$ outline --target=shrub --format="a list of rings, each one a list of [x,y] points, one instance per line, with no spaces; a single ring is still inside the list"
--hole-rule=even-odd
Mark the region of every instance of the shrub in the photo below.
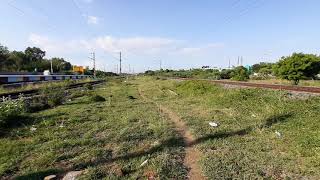
[[[43,88],[41,92],[41,97],[42,97],[44,102],[47,102],[45,103],[49,105],[47,106],[54,107],[63,104],[63,103],[65,100],[65,95],[66,97],[65,91],[65,87],[63,86],[55,88],[50,88],[52,87],[48,86],[44,88]]]
[[[215,85],[208,82],[202,81],[184,81],[177,85],[177,91],[179,94],[190,95],[201,95],[207,93],[211,93],[217,91],[218,87]]]
[[[84,85],[84,88],[88,90],[93,90],[93,88],[92,84],[87,83],[87,84]]]
[[[4,101],[0,103],[0,127],[2,127],[6,125],[9,121],[14,120],[20,117],[25,111],[25,98],[21,97],[20,98],[16,100],[7,99],[7,98],[2,100]]]
[[[29,112],[35,112],[43,110],[49,108],[49,106],[47,102],[47,99],[42,96],[38,96],[40,97],[36,97],[26,100],[25,104],[26,106],[26,111]]]
[[[69,96],[70,99],[72,99],[85,96],[92,94],[91,93],[87,91],[72,91],[70,95]]]
[[[91,100],[94,102],[103,102],[107,100],[103,97],[99,95],[95,94],[91,96]]]
[[[222,69],[220,73],[220,79],[230,79],[231,78],[232,70],[230,69]]]
[[[240,66],[238,67],[236,67],[231,74],[232,80],[241,81],[245,81],[249,79],[249,73],[248,69],[244,68],[246,67]]]

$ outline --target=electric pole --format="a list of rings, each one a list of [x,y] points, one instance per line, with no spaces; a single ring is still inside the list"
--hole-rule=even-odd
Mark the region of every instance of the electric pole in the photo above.
[[[240,62],[239,61],[239,59],[240,59],[238,55],[237,64],[238,67]]]
[[[160,72],[162,68],[162,60],[160,60]]]
[[[95,56],[95,52],[90,53],[92,54],[92,58],[89,59],[93,60],[93,72],[94,70],[93,74],[95,79],[96,77],[96,67]]]
[[[51,65],[51,74],[53,74],[53,64],[52,60],[53,62],[52,58],[50,62],[52,63],[50,63]]]
[[[120,60],[119,58],[120,62],[120,74],[119,72],[120,76],[122,72],[122,68],[121,61],[122,63],[121,55],[121,51],[120,54]]]

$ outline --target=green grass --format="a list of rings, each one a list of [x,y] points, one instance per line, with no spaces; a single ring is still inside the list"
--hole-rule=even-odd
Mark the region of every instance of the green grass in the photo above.
[[[292,82],[288,81],[289,80],[275,79],[270,79],[268,80],[249,80],[249,82],[258,83],[276,84],[287,85],[292,85]],[[301,80],[298,85],[301,86],[310,86],[319,87],[320,85],[320,80]]]
[[[79,97],[63,105],[36,113],[30,114],[31,120],[26,121],[20,120],[25,123],[19,127],[14,127],[3,134],[0,139],[0,177],[13,177],[23,179],[40,179],[47,175],[54,174],[61,174],[73,170],[85,170],[84,179],[99,179],[103,178],[116,179],[130,179],[145,178],[149,176],[154,176],[159,179],[171,178],[176,179],[184,179],[187,171],[183,164],[184,151],[181,145],[182,140],[169,121],[159,113],[157,108],[154,104],[145,102],[138,96],[137,85],[116,81],[96,89],[94,93],[104,97],[107,101],[95,102],[88,96]],[[147,164],[140,168],[140,164],[148,159]],[[135,97],[135,99],[129,98],[129,96]],[[35,132],[30,130],[36,128]]]
[[[211,179],[320,179],[320,97],[296,98],[288,92],[256,89],[225,89],[220,86],[209,84],[205,82],[164,80],[147,77],[140,77],[124,82],[120,79],[115,79],[89,93],[81,92],[74,93],[72,100],[57,107],[30,114],[27,119],[16,119],[21,125],[12,127],[1,134],[0,141],[0,176],[4,177],[22,179],[40,179],[47,175],[54,174],[62,175],[70,170],[86,170],[81,179],[145,179],[153,175],[158,179],[186,179],[187,169],[183,165],[184,151],[182,137],[175,131],[174,124],[158,110],[155,104],[143,100],[138,93],[138,88],[142,89],[145,95],[156,102],[168,107],[178,114],[185,122],[196,139],[193,144],[201,153],[200,163],[204,175]],[[91,95],[97,95],[103,97],[106,101],[95,101]],[[208,125],[210,121],[218,122],[219,126],[214,128]],[[139,167],[144,160],[149,160],[145,166]],[[276,132],[281,132],[281,137],[277,136]],[[36,128],[35,132],[30,130]]]
[[[36,84],[28,84],[21,87],[11,88],[3,88],[0,84],[0,93],[7,93],[20,91],[36,89],[40,89],[44,87],[51,86],[51,87],[56,86],[65,86],[69,84],[75,83],[88,82],[92,81],[92,79],[80,79],[78,80],[68,80],[52,82],[47,82]]]
[[[221,87],[197,82],[182,82],[145,79],[141,79],[141,86],[149,97],[158,102],[166,105],[178,113],[187,124],[193,134],[197,137],[196,146],[203,154],[201,161],[202,168],[206,176],[210,179],[283,179],[289,178],[294,179],[320,179],[320,135],[319,131],[320,127],[320,98],[316,97],[305,99],[294,99],[289,93],[278,91],[255,89],[225,89]],[[218,122],[219,126],[216,129],[208,125],[210,121]],[[276,131],[281,133],[281,138],[276,135]]]

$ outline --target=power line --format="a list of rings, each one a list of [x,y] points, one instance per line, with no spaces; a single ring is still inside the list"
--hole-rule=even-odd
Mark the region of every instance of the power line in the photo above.
[[[223,24],[224,25],[225,25],[231,22],[237,18],[238,18],[246,14],[252,10],[254,8],[260,7],[259,6],[260,1],[262,5],[262,2],[264,2],[264,0],[255,0],[251,2],[254,2],[249,4],[251,4],[251,5],[244,9],[240,11],[240,12],[233,16],[232,14],[223,18],[222,22],[218,24],[219,23],[216,23],[216,27],[217,27],[221,28]],[[234,8],[239,6],[241,4],[239,4],[241,0],[235,0],[237,1],[233,1],[235,2],[231,4],[230,9],[234,9]],[[219,29],[217,28],[214,30],[216,31]]]
[[[21,9],[12,4],[12,3],[14,0],[7,2],[7,4],[19,12],[23,15],[26,15],[26,13]]]
[[[17,11],[22,15],[26,16],[29,14],[27,13],[23,10],[24,9],[19,8],[12,3],[16,0],[12,0],[6,3],[8,4],[8,5]],[[47,21],[44,23],[47,24],[47,29],[48,29],[52,31],[58,32],[58,29],[54,26],[52,25]]]
[[[260,2],[262,3],[264,0],[256,0],[250,5],[252,6],[248,6],[245,10],[244,8],[236,17],[238,18],[248,13],[249,11],[250,13],[250,9],[252,10],[253,8],[257,8]],[[228,17],[230,18],[226,19],[225,24],[232,22],[233,19],[234,21],[235,17]]]

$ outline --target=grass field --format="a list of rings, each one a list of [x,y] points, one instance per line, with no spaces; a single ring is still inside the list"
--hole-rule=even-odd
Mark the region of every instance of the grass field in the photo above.
[[[320,99],[317,97],[302,100],[292,98],[291,95],[285,92],[256,89],[224,89],[219,86],[210,85],[204,82],[177,82],[165,80],[160,80],[154,81],[146,80],[141,84],[150,98],[169,107],[179,114],[197,138],[196,143],[197,148],[204,154],[201,160],[202,168],[206,176],[210,179],[255,179],[257,178],[284,179],[288,178],[295,179],[305,178],[310,179],[320,179],[320,135],[319,131],[320,125]],[[210,121],[218,122],[219,126],[216,129],[208,125]],[[280,137],[276,134],[280,133]]]
[[[164,106],[172,110],[186,123],[187,127],[195,138],[191,145],[202,153],[198,160],[203,174],[209,179],[320,179],[320,97],[297,99],[285,92],[255,89],[227,89],[204,82],[167,80],[148,77],[138,77],[126,81],[122,81],[118,79],[112,80],[107,84],[95,89],[94,92],[106,98],[105,102],[94,102],[89,95],[76,98],[58,107],[30,114],[24,119],[17,120],[16,126],[8,128],[1,134],[0,143],[0,176],[8,178],[27,179],[41,179],[47,175],[54,174],[62,175],[69,171],[76,170],[84,170],[83,179],[143,179],[154,177],[158,179],[186,179],[188,171],[184,164],[185,149],[183,144],[183,140],[172,121],[164,114],[159,109],[156,104]],[[139,90],[143,91],[144,96],[156,103],[148,102],[139,95]],[[219,127],[212,127],[208,124],[212,121],[218,123]]]
[[[145,102],[140,98],[135,84],[119,82],[112,82],[95,90],[100,95],[106,98],[106,102],[93,102],[86,96],[78,98],[58,107],[32,114],[28,121],[24,120],[20,127],[13,128],[1,137],[0,142],[0,176],[7,177],[15,177],[19,179],[40,179],[47,175],[58,174],[73,170],[85,170],[84,178],[99,179],[104,177],[132,179],[155,176],[162,179],[176,177],[183,179],[186,175],[186,170],[182,163],[184,154],[183,150],[179,145],[181,141],[170,122],[158,113],[158,109],[151,103]],[[146,165],[139,167],[147,159]],[[31,128],[37,128],[32,132]]]
[[[59,81],[51,82],[47,82],[36,84],[28,84],[21,87],[15,88],[3,88],[0,84],[0,93],[7,93],[20,91],[27,90],[37,89],[42,88],[48,86],[58,86],[65,85],[73,83],[77,83],[86,82],[92,81],[92,79],[80,79],[78,80],[69,80]]]

